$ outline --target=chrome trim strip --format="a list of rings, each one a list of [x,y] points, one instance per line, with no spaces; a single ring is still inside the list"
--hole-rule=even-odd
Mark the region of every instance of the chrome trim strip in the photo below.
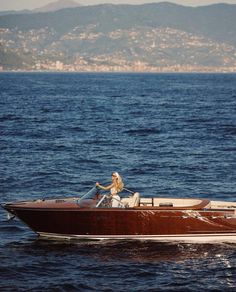
[[[122,240],[144,240],[168,242],[172,241],[176,241],[199,242],[204,242],[217,241],[226,242],[224,241],[231,242],[236,242],[236,233],[214,234],[191,234],[187,235],[183,234],[175,235],[76,235],[62,234],[50,233],[38,232],[39,236],[48,238],[59,239],[76,239],[81,240],[79,239],[104,240],[109,240],[113,239]]]

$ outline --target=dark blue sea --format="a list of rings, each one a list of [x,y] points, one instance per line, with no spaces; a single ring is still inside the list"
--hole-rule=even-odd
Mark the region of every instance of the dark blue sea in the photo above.
[[[80,196],[93,187],[96,181],[105,184],[110,181],[111,171],[118,171],[123,177],[126,187],[139,192],[144,196],[163,196],[218,199],[236,201],[236,74],[127,74],[27,73],[0,73],[0,202],[41,198]],[[0,210],[0,291],[236,291],[236,244],[224,243],[216,244],[163,243],[140,241],[50,241],[40,239],[31,230],[16,219],[8,222],[4,210]]]

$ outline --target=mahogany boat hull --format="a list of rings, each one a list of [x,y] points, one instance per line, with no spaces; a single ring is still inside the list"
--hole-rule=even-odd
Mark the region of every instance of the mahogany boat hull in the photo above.
[[[236,241],[236,220],[235,211],[229,210],[184,210],[152,208],[80,208],[71,204],[71,206],[56,208],[51,207],[47,208],[20,205],[8,204],[3,208],[16,216],[38,234],[44,237],[61,238],[100,239],[141,239],[167,241],[177,240],[192,241],[209,241],[211,240]]]

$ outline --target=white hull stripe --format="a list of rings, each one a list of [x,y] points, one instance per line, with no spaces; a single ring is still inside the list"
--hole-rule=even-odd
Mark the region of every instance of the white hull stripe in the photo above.
[[[164,241],[181,241],[202,242],[219,241],[223,242],[227,241],[228,242],[236,242],[236,234],[234,233],[216,234],[193,234],[185,235],[187,234],[171,235],[68,235],[52,233],[47,233],[39,232],[38,234],[42,237],[52,238],[59,239],[80,239],[103,240],[113,239],[122,240],[128,239],[137,240],[141,240]]]

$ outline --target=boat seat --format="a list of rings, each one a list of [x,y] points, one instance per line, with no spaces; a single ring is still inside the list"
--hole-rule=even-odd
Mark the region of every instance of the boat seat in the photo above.
[[[140,194],[137,192],[136,191],[130,199],[129,203],[129,207],[134,207],[139,206],[140,198]]]

